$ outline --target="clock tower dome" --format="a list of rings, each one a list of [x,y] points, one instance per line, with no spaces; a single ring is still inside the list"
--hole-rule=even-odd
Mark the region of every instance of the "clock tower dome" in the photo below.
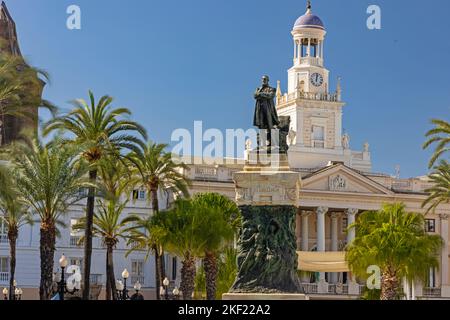
[[[341,91],[340,78],[335,92],[330,92],[329,76],[330,72],[324,67],[324,47],[326,32],[324,23],[312,10],[311,1],[307,1],[306,13],[296,20],[291,33],[293,37],[294,47],[293,65],[288,71],[288,77],[287,92],[283,94],[279,82],[277,90],[277,111],[280,116],[291,116],[291,137],[295,135],[295,140],[291,139],[291,145],[289,151],[289,160],[292,168],[305,168],[310,169],[326,166],[329,162],[337,161],[342,162],[348,166],[366,172],[371,170],[370,154],[366,147],[363,152],[350,151],[350,138],[348,134],[343,134],[342,125],[343,108],[345,104],[341,99]]]

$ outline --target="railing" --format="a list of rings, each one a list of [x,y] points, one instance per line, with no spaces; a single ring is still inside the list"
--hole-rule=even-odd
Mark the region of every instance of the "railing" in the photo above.
[[[70,239],[70,246],[73,247],[82,247],[82,243],[80,243],[80,241],[81,237],[79,236],[71,236]]]
[[[101,285],[102,283],[102,274],[91,274],[90,277],[90,284],[93,285]]]
[[[301,57],[299,60],[299,64],[304,65],[309,65],[322,66],[323,64],[323,59],[318,57]]]
[[[9,281],[9,272],[0,272],[0,283],[8,283]]]
[[[316,283],[303,283],[302,286],[304,290],[305,294],[317,294],[318,292],[318,284]]]
[[[431,288],[427,287],[429,288],[423,288],[423,296],[426,297],[441,297],[441,288]]]
[[[8,238],[7,234],[0,234],[0,244],[3,244],[8,243]]]
[[[131,277],[131,281],[130,285],[133,286],[138,280],[141,285],[144,285],[144,280],[145,280],[144,276],[140,275],[132,275]]]
[[[348,285],[346,284],[329,284],[328,288],[328,292],[329,294],[342,295],[347,295],[349,291],[348,289]]]
[[[338,102],[339,98],[337,93],[317,93],[305,92],[298,90],[297,91],[289,94],[286,94],[280,97],[277,101],[278,105],[291,101],[299,99],[310,100],[329,101],[334,102]]]

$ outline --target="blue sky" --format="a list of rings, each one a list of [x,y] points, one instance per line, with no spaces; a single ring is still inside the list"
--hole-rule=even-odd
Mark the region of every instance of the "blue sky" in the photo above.
[[[176,0],[5,0],[17,25],[22,52],[33,65],[45,69],[51,74],[52,82],[45,90],[45,97],[64,108],[69,108],[68,100],[86,97],[90,88],[98,95],[109,94],[115,97],[117,105],[129,107],[133,112],[133,118],[145,125],[151,138],[159,142],[169,142],[172,131],[177,128],[192,129],[194,120],[203,120],[205,128],[250,128],[254,107],[252,94],[262,74],[270,74],[273,86],[278,78],[285,89],[288,69],[291,65],[293,50],[290,32],[296,18],[304,13],[306,1],[300,0]],[[359,151],[365,141],[370,141],[374,171],[392,173],[397,164],[401,165],[401,177],[424,175],[430,152],[422,151],[421,146],[431,118],[450,119],[450,43],[448,39],[450,2],[446,0],[413,1],[409,0],[346,0],[344,5],[336,0],[313,0],[313,11],[323,19],[328,32],[325,47],[325,62],[333,79],[340,75],[343,79],[343,98],[347,103],[344,113],[344,127],[351,137],[351,147]],[[369,31],[366,26],[366,9],[372,3],[382,8],[382,31]],[[82,30],[71,31],[66,28],[66,8],[72,4],[80,5],[82,13]]]

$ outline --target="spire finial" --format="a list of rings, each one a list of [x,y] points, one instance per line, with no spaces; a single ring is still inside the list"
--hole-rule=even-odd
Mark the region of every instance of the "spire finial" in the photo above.
[[[310,11],[311,11],[312,7],[311,2],[311,0],[307,0],[307,10]]]

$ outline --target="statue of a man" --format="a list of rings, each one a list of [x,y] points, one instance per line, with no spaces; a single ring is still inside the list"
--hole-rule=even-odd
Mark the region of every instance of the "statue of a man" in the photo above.
[[[256,89],[254,96],[256,100],[256,104],[254,118],[254,126],[258,127],[261,130],[265,130],[267,135],[267,139],[269,142],[269,146],[271,146],[271,130],[278,126],[280,124],[275,106],[274,99],[276,95],[276,89],[269,86],[269,76],[262,76],[262,86]]]

